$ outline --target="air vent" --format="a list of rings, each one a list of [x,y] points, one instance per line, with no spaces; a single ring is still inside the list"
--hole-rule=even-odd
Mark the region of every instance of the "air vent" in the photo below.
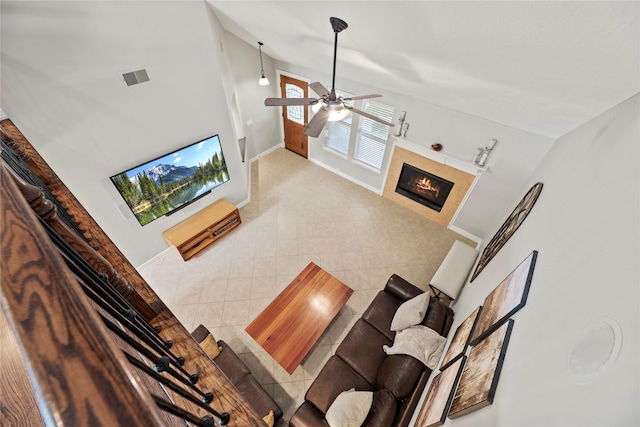
[[[147,71],[144,69],[139,70],[122,74],[123,77],[127,86],[131,86],[137,84],[149,81],[150,80]]]

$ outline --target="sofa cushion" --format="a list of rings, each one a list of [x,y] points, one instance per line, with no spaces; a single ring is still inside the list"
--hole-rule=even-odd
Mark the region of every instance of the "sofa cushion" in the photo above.
[[[268,427],[274,427],[275,421],[274,411],[272,410],[270,410],[268,414],[263,417],[264,422],[266,423]]]
[[[402,330],[397,333],[392,347],[384,346],[384,352],[389,355],[396,354],[404,354],[412,356],[419,360],[432,370],[436,368],[443,351],[446,339],[433,330],[421,325],[417,325]]]
[[[419,324],[424,320],[430,300],[430,295],[426,293],[423,293],[404,302],[398,308],[392,319],[390,329],[393,331],[397,331]]]
[[[309,388],[305,396],[305,400],[311,403],[320,411],[324,414],[335,399],[341,392],[353,388],[357,390],[373,390],[373,388],[368,382],[352,369],[340,358],[335,356],[331,356]]]
[[[382,346],[391,345],[392,341],[370,324],[364,320],[358,319],[343,341],[337,349],[335,354],[345,361],[346,363],[372,385],[376,382],[378,370],[386,356]]]
[[[375,297],[372,302],[362,315],[362,318],[372,325],[392,341],[396,333],[392,331],[390,329],[391,322],[398,308],[402,304],[401,300],[384,291],[380,291]]]
[[[390,355],[385,360],[378,371],[377,388],[382,389],[386,389],[396,398],[401,399],[407,396],[413,389],[417,381],[424,369],[424,364],[411,356],[403,355]]]
[[[212,334],[208,334],[200,344],[200,345],[207,354],[211,359],[215,359],[219,355],[221,351],[221,347],[220,347]]]
[[[392,425],[396,416],[397,410],[397,403],[395,398],[386,390],[379,390],[374,392],[373,397],[373,403],[367,417],[362,425],[364,427],[388,427]]]
[[[360,427],[366,418],[371,408],[373,401],[373,391],[357,391],[354,389],[350,389],[339,394],[328,409],[325,415],[326,420],[331,427]]]
[[[249,369],[236,354],[224,341],[220,340],[218,344],[221,349],[220,354],[215,358],[214,362],[227,377],[232,384],[236,385],[243,378],[251,373]]]
[[[254,411],[261,416],[263,416],[273,410],[275,420],[276,419],[282,417],[282,412],[278,405],[257,381],[253,376],[247,375],[234,385],[240,393],[246,400]]]

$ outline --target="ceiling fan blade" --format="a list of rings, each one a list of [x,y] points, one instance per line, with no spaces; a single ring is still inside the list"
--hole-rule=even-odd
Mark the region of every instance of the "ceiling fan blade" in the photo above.
[[[304,133],[309,136],[314,137],[318,137],[322,131],[328,121],[330,115],[330,111],[325,106],[319,110],[309,122],[304,129]]]
[[[376,116],[355,108],[345,107],[346,108],[347,108],[353,112],[361,115],[375,121],[388,126],[393,127],[395,126],[394,123],[389,122],[380,118]]]
[[[372,98],[382,97],[382,95],[376,94],[370,94],[368,95],[354,96],[352,97],[342,98],[344,101],[353,100],[369,99]]]
[[[308,105],[312,105],[318,102],[318,99],[314,98],[265,98],[265,106],[287,106]]]
[[[318,82],[314,82],[309,84],[309,87],[320,96],[328,96],[330,93],[328,89],[325,86]]]

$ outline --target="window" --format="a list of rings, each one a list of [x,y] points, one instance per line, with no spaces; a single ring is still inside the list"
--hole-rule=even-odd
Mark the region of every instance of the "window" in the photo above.
[[[364,163],[377,169],[381,168],[386,148],[390,127],[360,115],[359,120],[360,124],[357,136],[354,158]],[[393,117],[393,107],[383,104],[367,100],[364,100],[361,109],[366,112],[374,115],[391,122]]]
[[[389,135],[390,127],[373,120],[357,114],[350,114],[338,122],[328,122],[325,128],[325,141],[324,146],[345,156],[351,161],[357,161],[363,164],[379,170],[381,169]],[[394,107],[368,100],[362,100],[357,108],[391,122],[393,118]],[[339,96],[348,97],[353,95],[338,92]],[[354,101],[347,101],[347,105],[354,107]]]
[[[345,155],[348,155],[350,138],[350,130],[352,123],[352,115],[350,114],[341,120],[336,122],[328,122],[326,126],[327,134],[325,141],[325,146],[333,149]]]
[[[287,106],[287,118],[299,124],[304,125],[304,117],[305,119],[304,110],[305,106]],[[304,93],[303,89],[295,85],[289,83],[285,83],[286,98],[304,98]]]
[[[334,150],[346,156],[348,156],[350,140],[350,132],[352,124],[352,114],[350,114],[341,120],[336,122],[328,122],[325,128],[326,131],[325,146]],[[338,91],[337,96],[349,97],[353,95],[350,94],[339,92]],[[353,101],[346,101],[345,105],[353,107]]]

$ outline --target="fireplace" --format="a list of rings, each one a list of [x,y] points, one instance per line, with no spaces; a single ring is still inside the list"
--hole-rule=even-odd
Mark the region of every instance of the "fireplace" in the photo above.
[[[396,192],[436,211],[440,212],[447,198],[453,187],[454,183],[442,178],[419,169],[404,162],[396,188]]]

